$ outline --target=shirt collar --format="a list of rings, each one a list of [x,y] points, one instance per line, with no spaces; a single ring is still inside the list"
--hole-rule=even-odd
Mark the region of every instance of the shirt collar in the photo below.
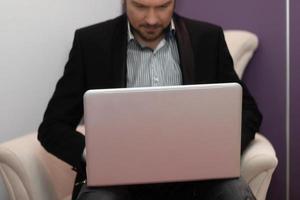
[[[128,42],[132,40],[134,40],[134,36],[131,30],[131,27],[129,21],[128,21],[127,25],[128,23]],[[170,33],[173,34],[174,34],[176,29],[175,28],[175,24],[172,18],[171,20],[170,29]]]

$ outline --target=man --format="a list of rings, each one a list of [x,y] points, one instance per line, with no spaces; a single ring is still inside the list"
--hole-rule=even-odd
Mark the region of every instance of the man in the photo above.
[[[138,185],[113,187],[91,188],[86,186],[85,162],[83,158],[85,145],[84,136],[75,130],[83,115],[83,93],[90,89],[154,86],[209,83],[239,82],[243,87],[242,138],[242,152],[254,137],[255,132],[258,131],[262,118],[253,99],[244,84],[238,78],[233,68],[233,64],[224,39],[223,30],[218,26],[181,17],[174,13],[175,0],[124,0],[125,14],[112,20],[84,28],[76,31],[73,46],[63,75],[57,84],[56,89],[50,101],[39,129],[38,138],[45,149],[64,161],[70,164],[77,173],[73,195],[73,199],[89,199],[112,200],[135,199],[139,200],[148,199],[228,199],[232,200],[239,199],[255,199],[245,181],[239,179],[177,183]]]

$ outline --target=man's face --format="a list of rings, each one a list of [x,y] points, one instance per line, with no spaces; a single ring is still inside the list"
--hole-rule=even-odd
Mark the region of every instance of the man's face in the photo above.
[[[125,7],[128,18],[131,25],[134,29],[135,34],[143,40],[149,42],[154,41],[161,37],[164,33],[164,29],[170,24],[174,10],[175,4],[175,0],[124,0]]]

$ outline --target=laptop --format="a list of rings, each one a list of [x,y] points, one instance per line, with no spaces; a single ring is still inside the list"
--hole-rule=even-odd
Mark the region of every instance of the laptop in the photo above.
[[[211,84],[178,86],[135,88],[88,90],[84,96],[84,117],[86,137],[87,186],[110,186],[191,181],[240,177],[240,156],[242,97],[242,87],[236,83],[225,83],[223,84]]]

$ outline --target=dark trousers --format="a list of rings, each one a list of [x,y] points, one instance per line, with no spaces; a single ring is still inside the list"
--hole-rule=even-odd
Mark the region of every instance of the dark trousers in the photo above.
[[[241,178],[237,179],[230,179],[207,181],[188,182],[172,183],[149,184],[139,185],[122,186],[106,187],[97,187],[93,188],[83,185],[79,194],[77,200],[256,200],[252,193],[247,183]]]

